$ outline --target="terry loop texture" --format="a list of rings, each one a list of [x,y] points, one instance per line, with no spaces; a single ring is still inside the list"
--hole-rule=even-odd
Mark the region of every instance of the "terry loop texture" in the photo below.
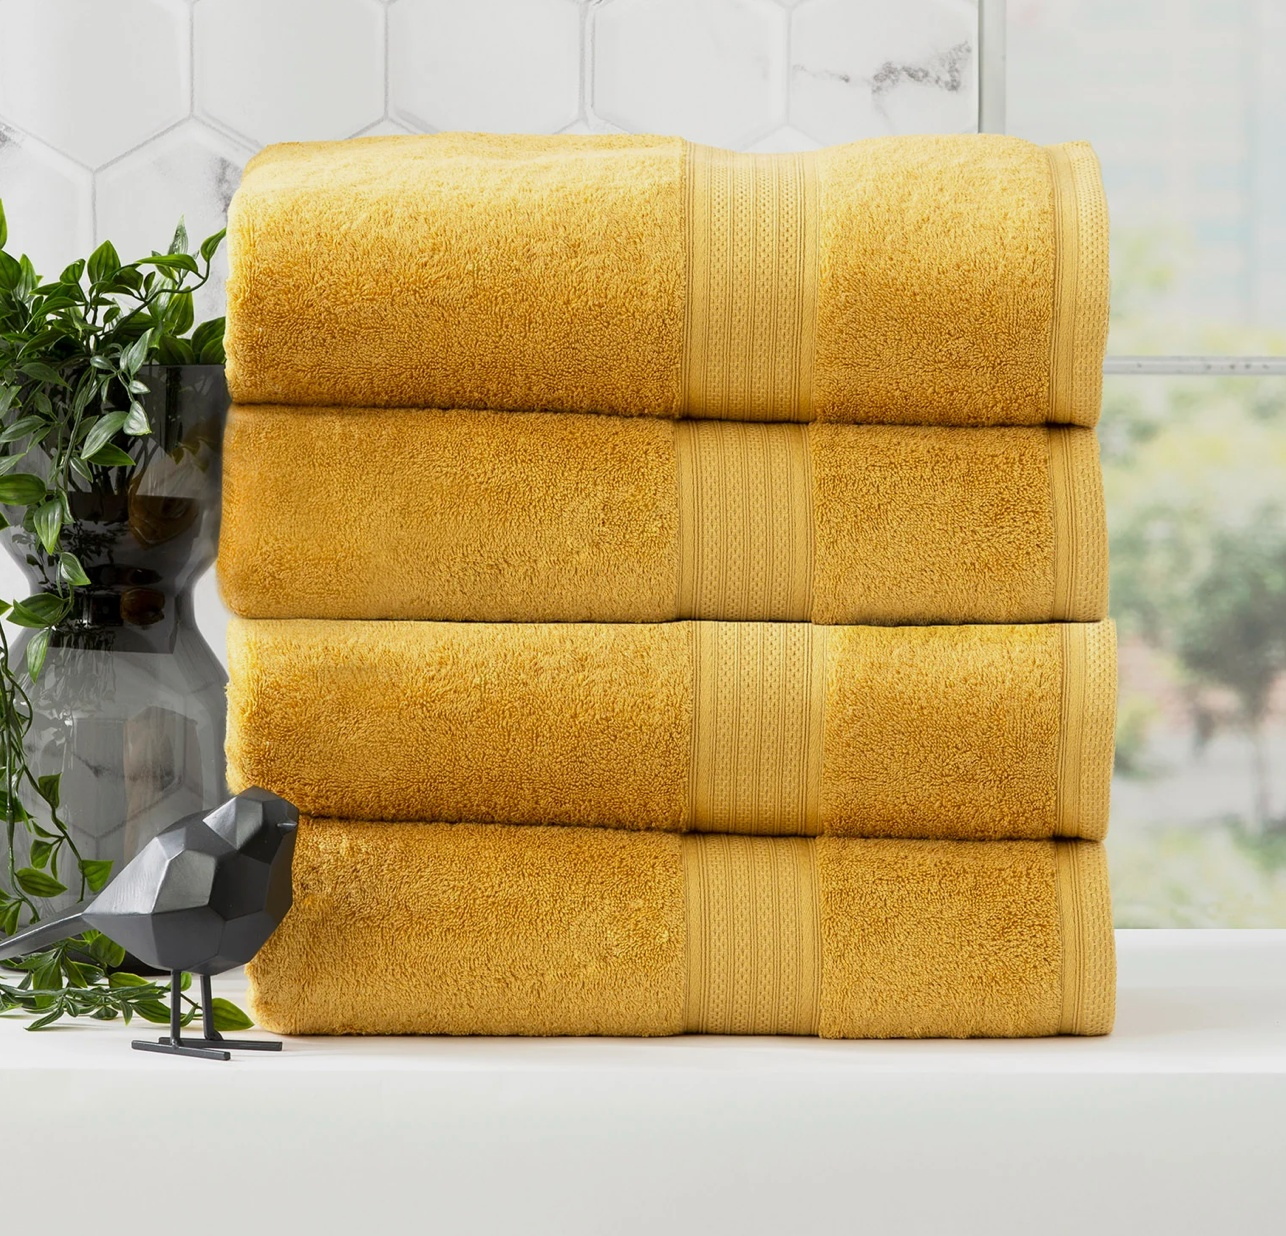
[[[1115,641],[1111,623],[925,627],[829,627],[789,623],[507,624],[234,619],[229,629],[229,775],[235,789],[256,783],[282,794],[310,814],[342,818],[557,824],[706,832],[987,839],[1103,836],[1106,827],[1115,704]]]
[[[1101,845],[1083,842],[964,842],[679,836],[592,829],[307,821],[301,825],[294,866],[295,900],[289,916],[249,967],[254,1015],[270,1031],[292,1034],[372,1033],[669,1035],[684,1032],[821,1035],[827,1038],[1107,1034],[1114,1014],[1114,958],[1106,868]]]
[[[682,422],[544,413],[359,410],[239,406],[229,420],[224,449],[224,510],[218,567],[223,594],[232,611],[249,617],[633,622],[675,619],[812,621],[824,624],[1091,621],[1106,617],[1106,537],[1097,443],[1093,431],[1076,428],[966,428]]]
[[[747,420],[951,424],[1096,423],[1107,322],[1107,218],[1097,160],[1083,142],[1047,148],[996,135],[877,138],[805,154],[738,155],[663,137],[442,134],[272,146],[250,162],[229,214],[228,379],[238,402],[532,409]]]

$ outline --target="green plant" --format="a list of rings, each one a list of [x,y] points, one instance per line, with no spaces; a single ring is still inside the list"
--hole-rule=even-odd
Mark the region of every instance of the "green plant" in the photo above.
[[[7,866],[0,874],[0,934],[8,935],[40,917],[40,902],[75,888],[81,898],[104,887],[111,874],[109,862],[84,858],[60,814],[59,776],[35,776],[27,762],[26,741],[34,716],[24,681],[38,678],[53,634],[72,612],[76,590],[90,583],[78,558],[63,545],[63,531],[74,522],[69,496],[79,489],[119,488],[150,443],[152,429],[140,398],[149,390],[139,374],[147,364],[223,363],[223,319],[194,324],[193,293],[206,283],[223,233],[214,234],[192,254],[182,220],[167,251],[124,264],[109,241],[85,259],[74,261],[54,280],[42,281],[28,258],[8,253],[5,214],[0,203],[0,505],[0,530],[19,522],[43,556],[48,586],[31,597],[0,604],[0,616],[31,631],[23,664],[16,666],[6,633],[0,626],[0,791],[7,833]],[[124,951],[96,932],[8,964],[23,976],[15,985],[0,985],[0,1011],[16,1009],[36,1014],[33,1030],[65,1015],[168,1021],[164,987],[113,971],[124,960]],[[249,1024],[244,1014],[223,1002],[220,1025],[233,1028]],[[16,865],[18,829],[26,831],[28,863]],[[196,1005],[186,1000],[184,1018],[191,1019]]]
[[[1167,420],[1134,455],[1108,469],[1105,479],[1111,512],[1111,605],[1124,637],[1137,637],[1168,658],[1187,703],[1198,748],[1218,729],[1230,728],[1244,736],[1249,748],[1251,794],[1246,824],[1256,836],[1286,823],[1272,797],[1267,743],[1274,693],[1286,672],[1286,508],[1281,499],[1281,473],[1286,460],[1286,438],[1272,420],[1274,403],[1267,398],[1221,402],[1218,389],[1203,388],[1204,404],[1190,406],[1184,399],[1171,398]],[[1127,745],[1118,757],[1139,754]]]

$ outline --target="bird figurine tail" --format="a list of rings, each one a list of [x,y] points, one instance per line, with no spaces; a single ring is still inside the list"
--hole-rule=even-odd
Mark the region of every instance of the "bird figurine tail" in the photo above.
[[[45,949],[84,930],[86,925],[80,912],[76,911],[59,918],[35,923],[25,930],[0,940],[0,962]]]

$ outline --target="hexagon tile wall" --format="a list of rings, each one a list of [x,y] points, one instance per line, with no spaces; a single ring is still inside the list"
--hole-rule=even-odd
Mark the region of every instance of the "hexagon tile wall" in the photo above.
[[[0,194],[10,218],[11,241],[48,272],[109,235],[127,258],[165,244],[181,209],[194,237],[218,228],[246,158],[266,142],[447,129],[547,132],[660,131],[737,149],[800,149],[889,132],[975,130],[978,0],[373,0],[0,0]],[[218,312],[221,294],[212,283],[203,312]]]
[[[974,131],[977,113],[978,0],[0,0],[0,194],[10,221],[10,245],[28,253],[41,272],[52,272],[108,235],[128,259],[165,246],[181,210],[195,238],[219,228],[247,157],[266,142],[450,129],[544,132],[660,131],[734,149],[797,150],[885,133]],[[222,648],[223,613],[208,578],[198,592],[198,616],[213,647]],[[197,307],[203,317],[222,312],[222,271]]]

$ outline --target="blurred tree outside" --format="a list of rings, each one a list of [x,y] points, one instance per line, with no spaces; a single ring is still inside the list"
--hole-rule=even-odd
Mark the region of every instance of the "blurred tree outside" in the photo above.
[[[1125,815],[1113,810],[1121,861],[1113,863],[1119,920],[1135,925],[1286,924],[1286,794],[1281,793],[1282,702],[1286,692],[1286,378],[1118,377],[1107,379],[1100,433],[1109,521],[1112,611],[1122,642],[1122,697],[1118,721],[1117,800],[1126,802]],[[1159,233],[1113,238],[1113,346],[1118,352],[1155,351],[1152,307],[1164,301],[1173,271],[1184,262],[1181,237]],[[1286,339],[1210,330],[1194,341],[1210,352],[1286,354]],[[1227,775],[1229,740],[1246,749],[1241,775]],[[1201,763],[1212,743],[1226,753],[1219,772]],[[1199,879],[1203,865],[1210,871],[1210,888],[1185,888],[1184,880]],[[1174,818],[1173,806],[1182,799],[1185,819]]]

